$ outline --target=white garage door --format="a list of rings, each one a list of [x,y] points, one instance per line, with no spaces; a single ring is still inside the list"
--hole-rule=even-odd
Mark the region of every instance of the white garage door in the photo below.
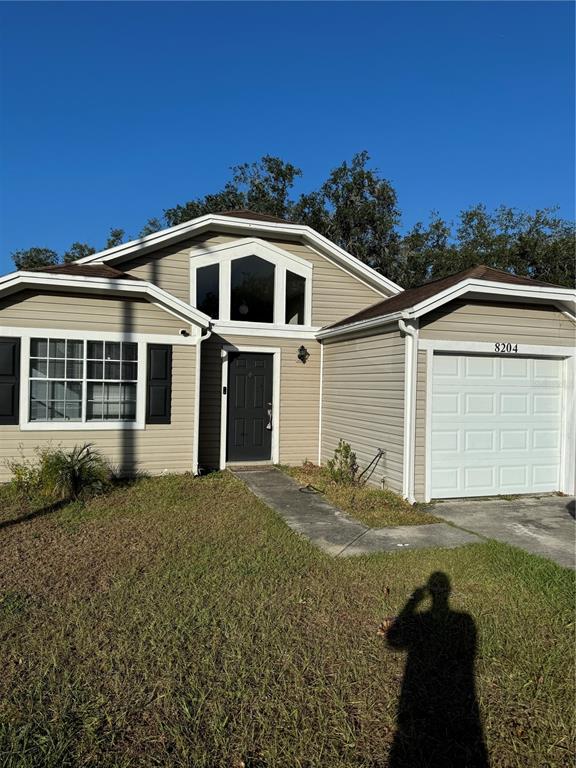
[[[545,359],[434,354],[433,361],[431,446],[431,497],[439,498],[558,491],[560,478],[563,365],[561,360]]]

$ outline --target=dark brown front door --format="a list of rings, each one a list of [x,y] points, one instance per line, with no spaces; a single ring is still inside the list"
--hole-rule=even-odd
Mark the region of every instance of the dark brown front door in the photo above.
[[[232,462],[266,460],[271,458],[272,429],[276,426],[272,424],[273,358],[272,354],[256,353],[230,352],[229,357],[228,404],[227,417],[227,460]]]

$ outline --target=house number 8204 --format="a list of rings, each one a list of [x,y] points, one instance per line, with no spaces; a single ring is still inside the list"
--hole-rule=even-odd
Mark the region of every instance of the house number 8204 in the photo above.
[[[495,352],[500,353],[518,353],[518,344],[513,344],[510,342],[496,342],[494,346]]]

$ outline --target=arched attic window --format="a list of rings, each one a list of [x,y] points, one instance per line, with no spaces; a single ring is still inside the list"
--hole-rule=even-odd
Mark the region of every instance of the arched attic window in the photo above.
[[[313,265],[309,261],[266,242],[253,238],[214,246],[205,251],[191,250],[191,300],[193,305],[218,322],[221,327],[231,324],[241,324],[254,328],[269,324],[281,329],[290,326],[311,326],[312,284]]]

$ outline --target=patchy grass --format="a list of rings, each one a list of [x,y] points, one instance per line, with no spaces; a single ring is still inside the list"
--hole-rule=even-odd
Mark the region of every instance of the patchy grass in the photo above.
[[[479,637],[476,671],[477,692],[492,768],[559,768],[573,764],[573,575],[564,568],[493,541],[451,550],[427,550],[333,560],[293,533],[237,479],[225,473],[195,480],[186,476],[145,479],[79,506],[63,508],[0,530],[0,641],[3,648],[0,679],[0,764],[5,768],[151,767],[248,768],[385,768],[395,731],[397,706],[404,668],[404,653],[390,648],[377,630],[384,617],[399,613],[411,593],[436,570],[448,574],[453,585],[452,605],[474,618]]]
[[[371,487],[340,484],[332,481],[326,468],[309,463],[295,467],[282,466],[281,469],[303,486],[310,485],[325,495],[328,500],[354,518],[368,526],[374,528],[402,525],[420,525],[438,522],[440,521],[426,510],[425,505],[411,505],[391,490],[382,490]]]

